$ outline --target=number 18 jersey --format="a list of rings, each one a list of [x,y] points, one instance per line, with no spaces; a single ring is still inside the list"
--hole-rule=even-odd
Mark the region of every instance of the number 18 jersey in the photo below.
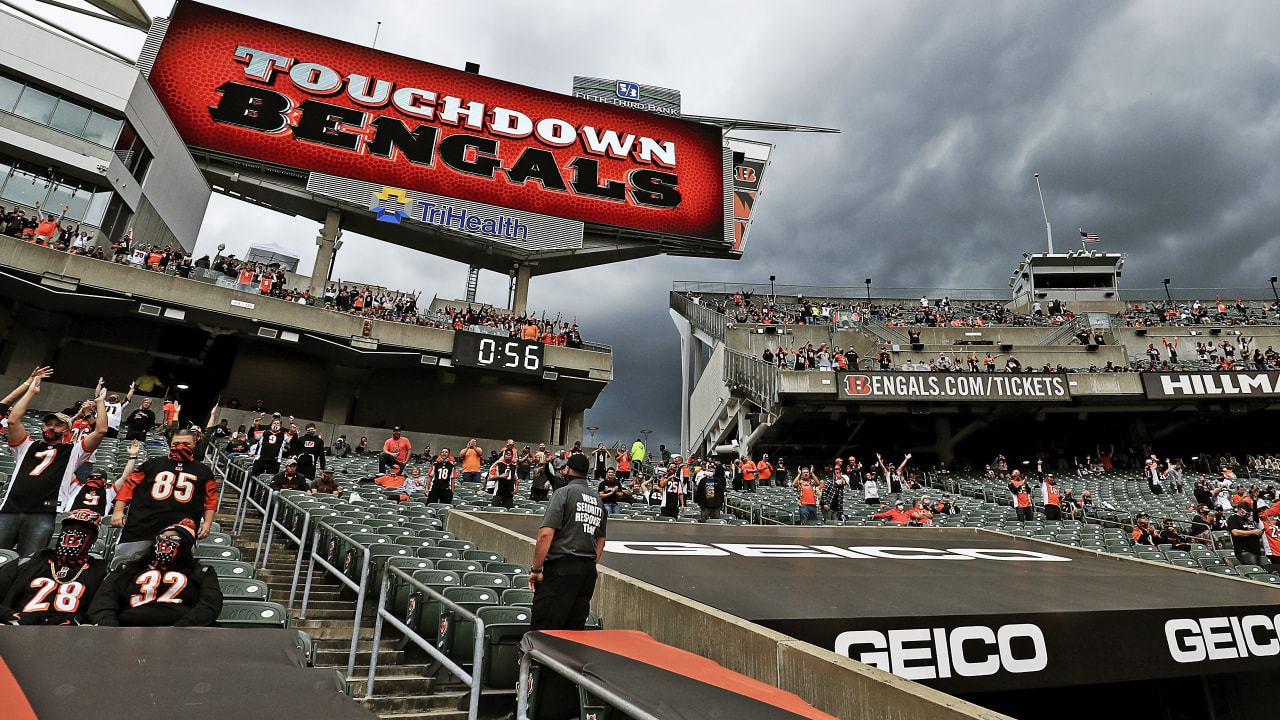
[[[199,526],[206,510],[216,509],[218,493],[216,480],[212,471],[201,462],[178,462],[165,457],[150,459],[126,480],[116,499],[129,505],[129,513],[121,537],[121,543],[152,539],[168,526],[190,517]]]

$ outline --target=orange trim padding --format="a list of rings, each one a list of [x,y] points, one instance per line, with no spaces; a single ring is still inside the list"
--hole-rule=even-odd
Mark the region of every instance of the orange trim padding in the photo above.
[[[643,632],[627,630],[599,630],[595,631],[543,631],[548,635],[557,637],[680,674],[762,702],[813,720],[839,720],[833,716],[812,707],[797,695],[732,671],[709,659],[659,642]]]
[[[20,685],[2,658],[0,658],[0,707],[5,708],[5,716],[7,720],[38,720],[36,715]]]

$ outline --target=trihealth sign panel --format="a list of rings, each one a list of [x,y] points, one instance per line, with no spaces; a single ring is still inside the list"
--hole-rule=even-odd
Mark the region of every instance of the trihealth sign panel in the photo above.
[[[943,373],[921,372],[868,372],[864,373],[840,373],[838,377],[838,394],[841,399],[855,401],[982,401],[1064,402],[1071,400],[1067,376],[1062,374],[1020,373]]]
[[[1182,398],[1213,399],[1263,397],[1280,397],[1280,372],[1201,372],[1179,373],[1142,373],[1142,381],[1148,399],[1177,399]]]
[[[185,141],[192,147],[370,183],[580,221],[732,245],[728,156],[718,128],[539,90],[381,52],[193,2],[177,4],[148,79]]]

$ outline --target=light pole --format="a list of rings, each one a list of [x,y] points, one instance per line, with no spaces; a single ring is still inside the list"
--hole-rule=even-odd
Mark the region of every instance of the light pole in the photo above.
[[[771,299],[776,298],[776,293],[775,286],[776,276],[772,274],[769,278],[771,286],[771,294],[770,292]]]
[[[649,453],[649,437],[654,431],[649,429],[645,429],[640,431],[644,438],[644,450],[645,454],[643,458],[642,457],[642,462],[646,461]]]
[[[1271,276],[1269,280],[1273,290],[1273,294],[1275,297],[1277,304],[1280,304],[1280,294],[1277,294],[1276,285],[1277,281],[1280,280],[1277,276]]]
[[[594,436],[596,432],[600,428],[597,426],[589,426],[586,428],[590,433],[591,438],[591,442],[594,446]]]
[[[865,278],[864,282],[866,286],[866,292],[869,303],[871,299],[870,286],[871,288],[872,278],[867,277],[869,278]]]
[[[1170,282],[1170,278],[1164,278],[1163,283],[1166,294],[1167,299],[1170,305],[1172,305],[1172,300],[1169,288]]]

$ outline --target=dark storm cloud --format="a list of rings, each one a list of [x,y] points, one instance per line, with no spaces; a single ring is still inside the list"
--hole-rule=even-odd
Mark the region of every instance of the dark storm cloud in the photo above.
[[[215,0],[219,5],[364,44],[383,19],[379,48],[454,67],[476,60],[486,75],[564,92],[573,74],[612,76],[682,89],[687,112],[838,127],[842,135],[777,134],[749,136],[778,144],[743,261],[654,258],[534,279],[529,306],[577,315],[587,338],[614,346],[615,379],[587,418],[601,440],[631,440],[641,428],[655,429],[654,441],[673,445],[678,425],[679,352],[666,305],[673,279],[798,283],[857,286],[870,276],[878,287],[1003,287],[1020,252],[1044,249],[1044,225],[1032,173],[1041,173],[1057,250],[1077,248],[1077,225],[1104,236],[1100,249],[1131,253],[1123,278],[1127,287],[1154,287],[1166,276],[1182,287],[1262,286],[1280,267],[1280,206],[1275,189],[1280,183],[1280,51],[1273,39],[1280,26],[1280,7],[1273,3],[1143,2],[652,3],[524,2],[447,4],[411,2],[364,3]],[[341,275],[453,298],[462,294],[463,267],[350,237],[337,265]],[[255,227],[310,258],[315,227],[221,201],[202,235],[202,249],[244,241],[244,227]],[[504,279],[486,273],[480,294],[489,302],[505,303]]]

